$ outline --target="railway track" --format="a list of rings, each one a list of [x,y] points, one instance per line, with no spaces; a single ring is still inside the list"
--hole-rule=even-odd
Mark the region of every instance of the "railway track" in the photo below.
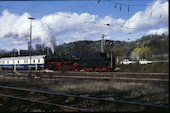
[[[97,72],[64,72],[66,73],[58,72],[34,72],[33,70],[32,75],[35,78],[40,78],[42,80],[57,80],[59,78],[79,79],[83,79],[98,80],[112,80],[120,82],[142,82],[140,83],[147,82],[164,83],[169,83],[169,74],[167,73],[134,73],[116,72],[103,72],[105,73]],[[10,79],[11,76],[11,79],[17,78],[16,79],[20,78],[21,79],[26,79],[26,78],[29,73],[28,71],[21,71],[17,73],[0,73],[2,74],[1,78],[6,78]]]
[[[30,106],[25,106],[26,107],[25,109],[38,109],[42,111],[60,111],[69,112],[67,111],[76,112],[82,112],[105,111],[117,112],[126,111],[136,111],[143,112],[147,111],[152,112],[156,111],[157,112],[168,112],[169,110],[169,106],[152,105],[137,103],[130,102],[118,100],[110,100],[102,98],[86,97],[85,96],[71,95],[68,94],[55,92],[38,90],[29,89],[16,87],[2,86],[0,86],[1,93],[0,94],[0,99],[4,98],[5,102],[12,99],[13,100],[8,103],[15,101],[20,101],[18,102],[23,104],[22,105],[18,105],[18,109],[16,103],[9,105],[5,103],[3,103],[0,107],[0,111],[7,110],[16,111],[20,111],[21,109],[19,106],[23,106],[24,103],[25,104]],[[13,106],[13,109],[9,108]],[[4,109],[7,108],[9,109]]]

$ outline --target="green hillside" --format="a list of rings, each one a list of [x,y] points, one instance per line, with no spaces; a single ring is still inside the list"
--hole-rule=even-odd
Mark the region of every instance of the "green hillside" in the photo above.
[[[131,52],[136,48],[139,49],[143,47],[145,49],[147,48],[149,51],[148,50],[146,54],[144,50],[143,52],[143,56],[140,57],[148,57],[148,58],[152,56],[153,55],[161,55],[168,54],[169,52],[169,40],[168,36],[152,35],[153,36],[149,35],[148,36],[144,36],[141,38],[135,41],[131,42],[119,41],[109,40],[105,40],[104,51],[109,54],[110,54],[112,49],[113,54],[120,57],[121,58],[128,58],[131,56]],[[63,45],[56,46],[55,52],[57,53],[68,52],[81,52],[100,51],[101,49],[101,40],[96,41],[84,40],[82,41],[72,42],[63,44]]]
[[[161,35],[147,35],[149,36],[144,36],[139,39],[135,41],[129,42],[121,41],[109,40],[105,40],[104,49],[104,50],[109,56],[112,50],[112,52],[114,56],[119,56],[120,59],[129,58],[133,56],[132,53],[138,52],[139,55],[140,53],[140,57],[144,57],[148,59],[159,59],[159,58],[163,59],[167,59],[168,58],[161,57],[157,57],[158,56],[163,56],[169,54],[169,37],[167,36]],[[94,41],[88,40],[82,40],[84,41],[79,41],[75,42],[65,43],[61,45],[55,46],[55,53],[72,52],[79,52],[77,53],[84,52],[94,52],[101,51],[101,40]],[[33,49],[34,52],[38,54],[38,53],[45,54],[50,54],[52,53],[51,48],[47,47],[43,44],[37,44]],[[15,52],[18,50],[14,49],[12,51],[0,50],[0,57],[6,57],[6,56],[10,57],[14,56],[18,56],[19,55]],[[154,56],[156,56],[155,57],[151,57]]]

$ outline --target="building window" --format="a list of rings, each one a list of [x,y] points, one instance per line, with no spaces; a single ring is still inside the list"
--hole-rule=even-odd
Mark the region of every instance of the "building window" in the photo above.
[[[19,61],[18,59],[18,63],[19,65]]]
[[[35,63],[35,60],[33,60],[33,63]]]
[[[7,64],[9,64],[9,61],[7,61]]]
[[[40,63],[40,59],[38,59],[38,63]]]

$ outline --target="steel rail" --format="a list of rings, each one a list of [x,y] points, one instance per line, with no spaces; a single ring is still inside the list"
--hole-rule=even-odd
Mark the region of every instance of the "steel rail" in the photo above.
[[[110,100],[102,98],[88,97],[80,96],[76,95],[72,95],[64,93],[53,92],[47,91],[40,91],[29,89],[22,88],[12,87],[4,86],[0,86],[0,88],[10,89],[15,90],[25,91],[38,93],[49,94],[63,96],[77,98],[83,99],[87,99],[96,101],[100,101],[110,103],[114,103],[114,106],[122,106],[126,107],[128,106],[132,108],[141,109],[144,111],[165,111],[165,112],[169,111],[169,106],[165,106],[155,105],[146,104],[131,102],[120,100]]]
[[[84,77],[85,79],[89,77],[96,79],[103,79],[103,78],[107,80],[111,79],[108,77],[114,78],[112,77],[116,78],[118,77],[135,78],[156,78],[165,79],[169,79],[169,74],[167,73],[137,73],[127,72],[129,73],[125,72],[67,72],[63,73],[59,72],[33,72],[31,73],[35,75],[33,76],[39,76],[43,78],[49,77],[53,78],[51,77],[63,77],[61,76],[66,77],[73,76],[75,79],[76,77],[79,78]],[[26,77],[28,72],[26,71],[21,71],[21,73],[5,73],[8,74],[4,76],[22,76]]]
[[[16,96],[1,94],[0,92],[0,96],[2,96],[6,97],[20,100],[33,102],[36,103],[48,105],[52,106],[59,107],[61,111],[65,111],[69,112],[67,111],[76,112],[74,111],[79,112],[83,112],[81,111],[86,112],[92,112],[92,110],[88,110],[80,108],[73,107],[64,105],[57,104],[46,102],[45,102],[38,100],[34,100],[25,98],[17,97]]]
[[[63,73],[67,74],[65,73],[77,75],[83,74],[81,75],[112,75],[110,74],[115,75],[115,74],[122,75],[145,75],[149,76],[152,75],[150,76],[154,75],[157,76],[155,75],[167,76],[170,74],[168,73],[150,73],[144,72],[146,73],[142,72],[82,72],[70,71],[66,71]],[[61,71],[47,72],[40,71],[42,72],[38,71],[39,72],[33,71],[31,71],[34,73],[47,73],[51,74],[49,73],[53,74],[51,73],[58,74],[63,74]],[[29,73],[29,71],[23,70],[18,70],[18,73]],[[6,70],[5,72],[11,72],[11,73],[14,71],[10,71]]]
[[[117,72],[118,73],[112,72],[102,72],[104,73],[100,72],[101,73],[97,72],[67,72],[63,73],[59,72],[44,72],[46,73],[42,72],[31,72],[36,75],[38,74],[43,75],[55,76],[53,75],[59,76],[63,75],[68,76],[74,75],[75,76],[93,76],[93,74],[95,78],[95,76],[97,77],[101,77],[105,76],[103,77],[119,76],[124,77],[122,76],[133,77],[156,77],[156,78],[160,77],[169,78],[169,74],[167,73],[133,73]],[[22,71],[21,73],[17,72],[19,73],[3,73],[8,75],[10,76],[11,75],[18,76],[16,75],[20,76],[27,75],[26,73],[30,73],[26,71]],[[1,74],[3,74],[2,72]]]
[[[43,80],[57,80],[59,78],[64,78],[79,79],[95,80],[112,80],[122,82],[136,82],[140,83],[141,81],[141,83],[145,82],[164,83],[168,83],[169,81],[169,79],[167,78],[161,78],[157,76],[158,77],[152,77],[152,78],[144,76],[135,76],[137,77],[133,76],[132,77],[130,76],[119,76],[121,75],[114,76],[110,77],[112,76],[87,76],[83,75],[83,76],[68,75],[60,76],[62,75],[57,75],[49,76],[51,75],[46,76],[42,76],[38,77],[35,75],[34,76],[36,80],[37,78]],[[23,76],[19,75],[21,76],[7,75],[9,76],[3,76],[3,77],[1,76],[0,78],[5,79],[5,78],[9,78],[10,80],[10,76],[12,80],[13,78],[18,79],[18,78],[27,79],[27,77]],[[32,79],[34,79],[33,77]]]

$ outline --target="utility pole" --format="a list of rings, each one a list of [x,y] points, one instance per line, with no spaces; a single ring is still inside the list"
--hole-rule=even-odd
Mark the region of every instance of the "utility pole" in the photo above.
[[[113,69],[112,70],[113,67],[113,59],[112,48],[111,49],[111,72]]]
[[[31,61],[32,57],[31,59],[32,55],[32,20],[36,19],[34,18],[30,17],[27,19],[30,19],[30,38],[29,49],[30,63],[29,73],[28,76],[31,77],[32,77],[32,75],[31,72],[32,74],[31,69]]]
[[[106,35],[102,34],[101,45],[101,51],[103,54],[104,50],[104,36]]]

